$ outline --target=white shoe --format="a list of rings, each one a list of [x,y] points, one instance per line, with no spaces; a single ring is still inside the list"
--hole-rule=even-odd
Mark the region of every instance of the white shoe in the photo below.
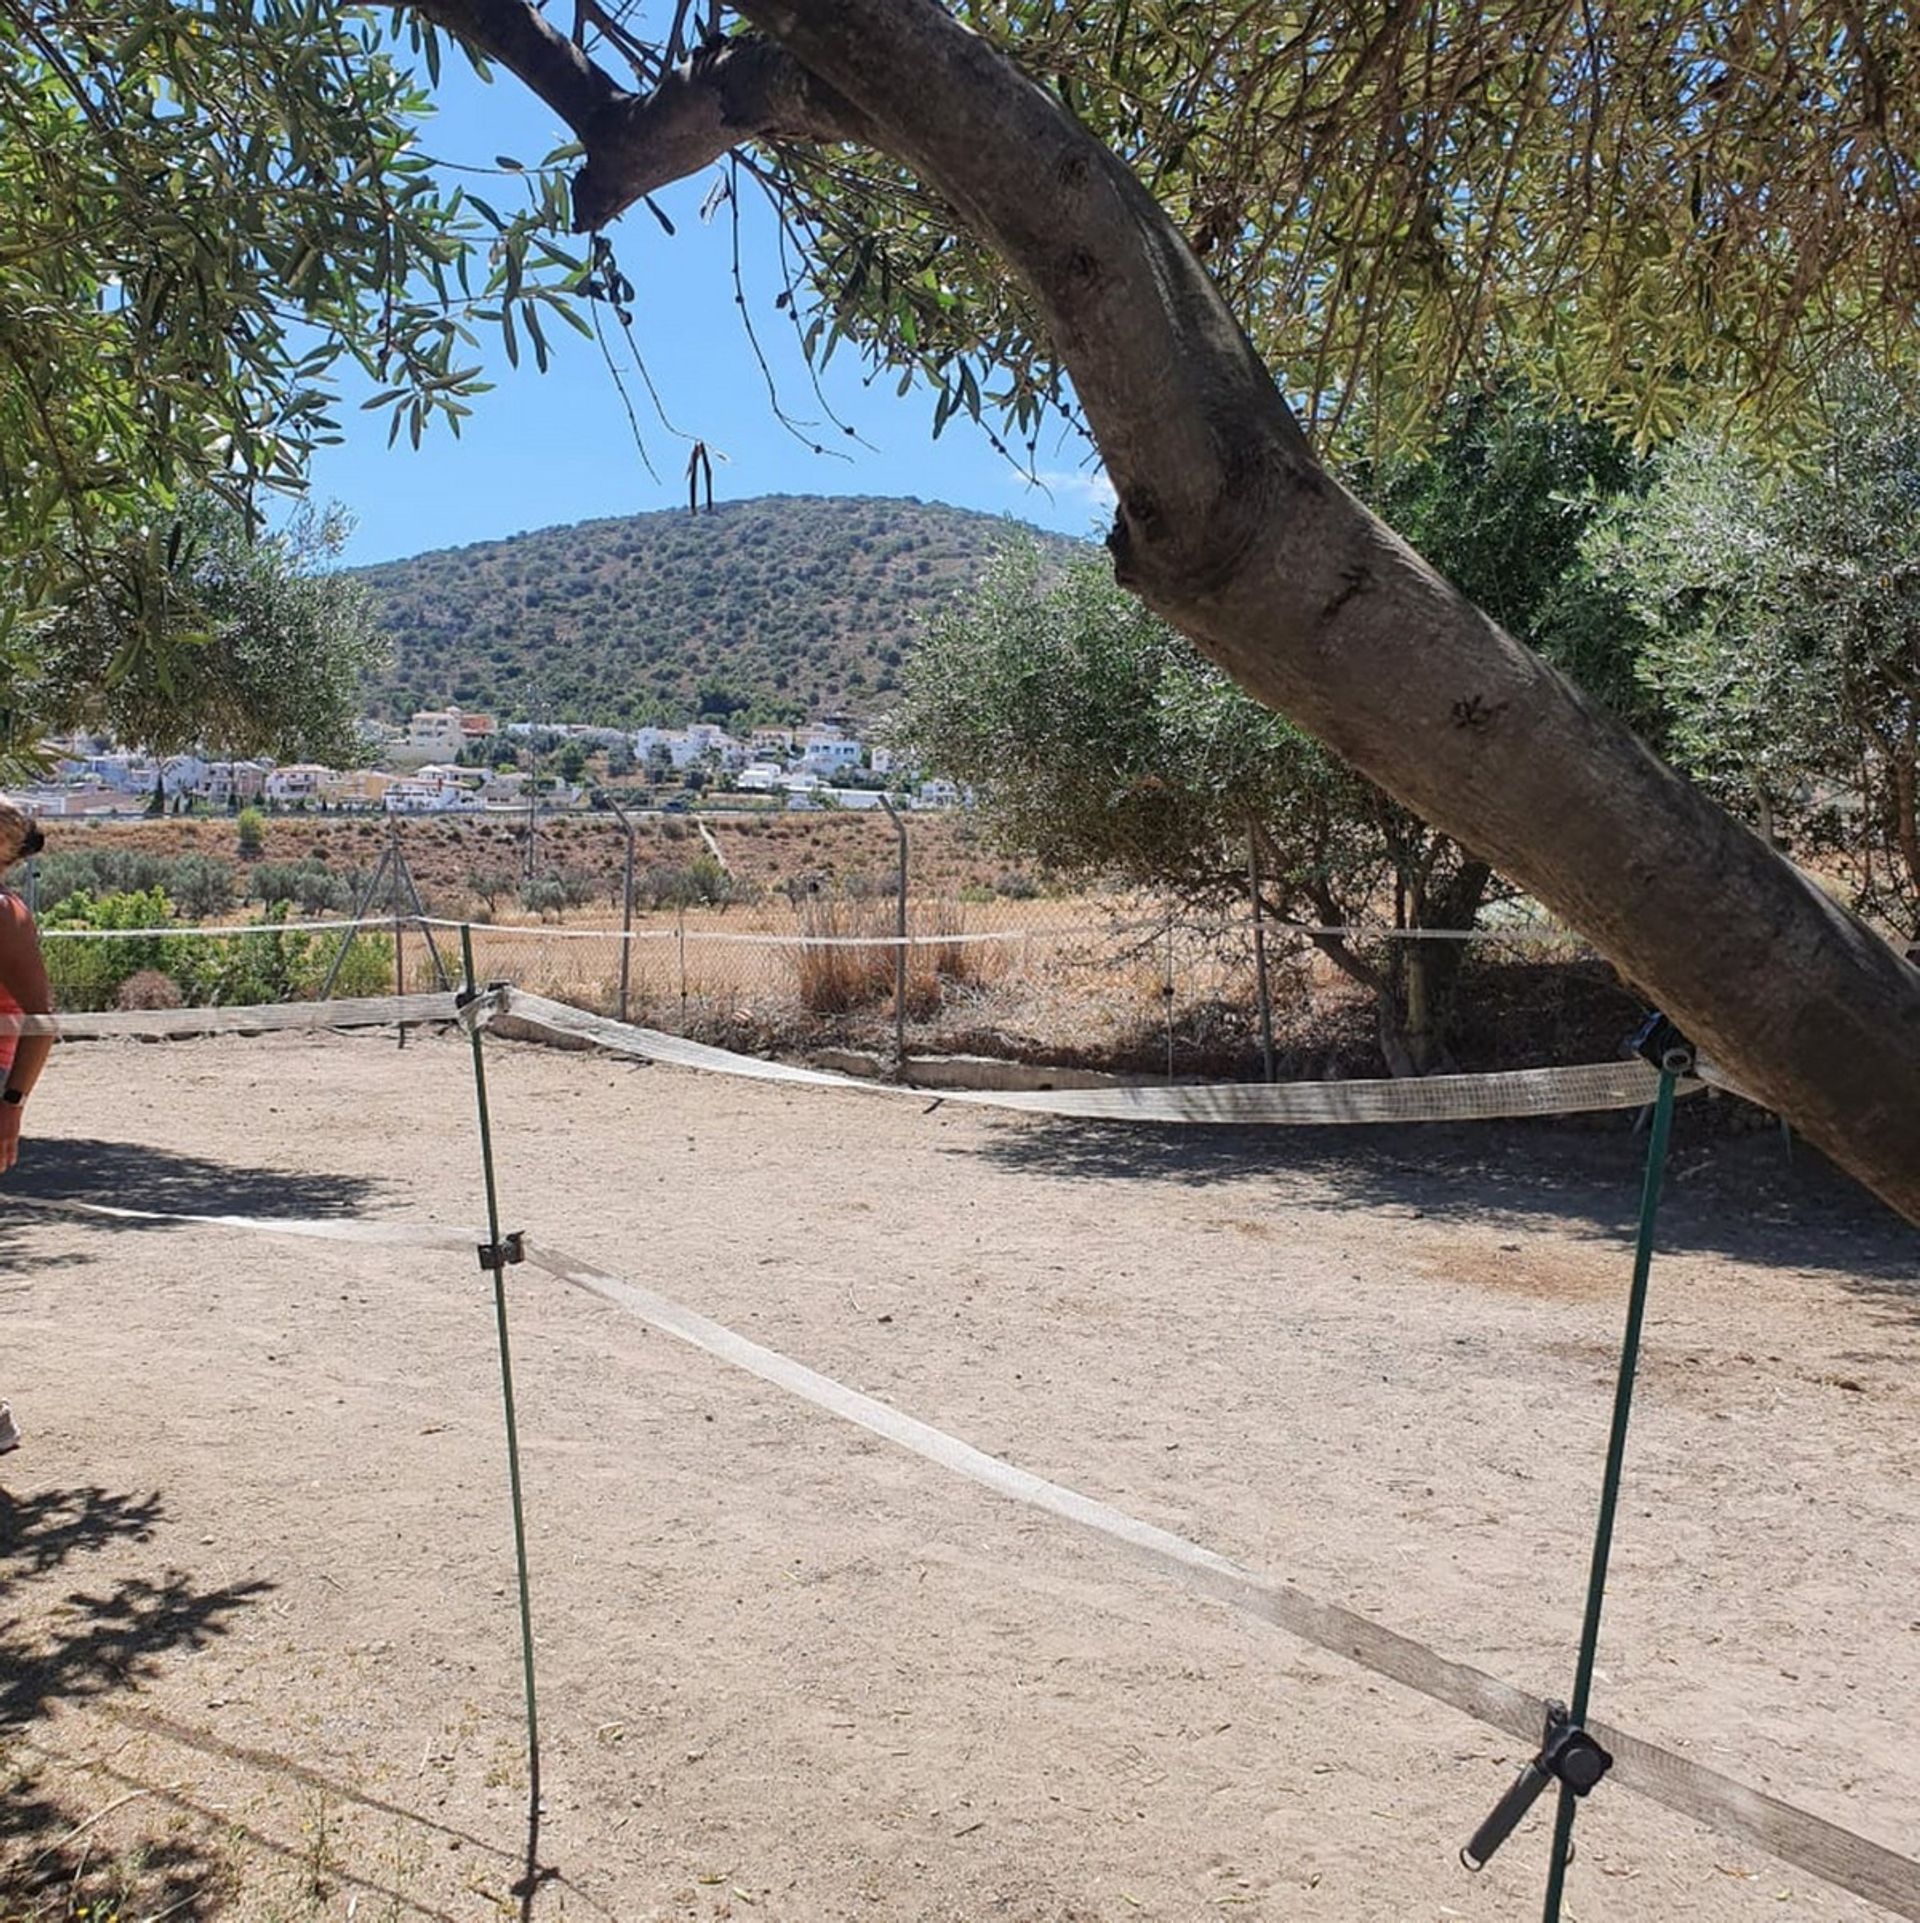
[[[0,1456],[19,1447],[23,1437],[12,1416],[9,1404],[0,1400]]]

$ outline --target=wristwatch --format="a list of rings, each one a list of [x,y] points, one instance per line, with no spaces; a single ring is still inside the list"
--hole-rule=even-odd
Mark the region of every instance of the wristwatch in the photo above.
[[[26,1098],[26,1092],[9,1086],[0,1090],[0,1103],[15,1106],[23,1105]]]

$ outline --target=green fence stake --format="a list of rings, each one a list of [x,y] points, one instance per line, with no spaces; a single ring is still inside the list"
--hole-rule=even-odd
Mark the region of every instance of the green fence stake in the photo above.
[[[1655,1227],[1678,1079],[1695,1071],[1693,1047],[1665,1017],[1655,1013],[1629,1043],[1631,1049],[1658,1068],[1658,1082],[1644,1180],[1636,1253],[1620,1357],[1571,1706],[1547,1703],[1543,1744],[1459,1854],[1469,1871],[1480,1871],[1552,1781],[1560,1785],[1544,1903],[1544,1923],[1558,1923],[1578,1801],[1602,1781],[1613,1760],[1585,1726],[1597,1653],[1612,1542],[1646,1306]]]
[[[487,1211],[488,1244],[481,1252],[482,1264],[492,1273],[502,1385],[513,1527],[516,1553],[529,1765],[528,1847],[525,1876],[515,1892],[529,1899],[543,1876],[537,1860],[540,1811],[540,1755],[529,1577],[504,1272],[512,1256],[501,1234],[481,1031],[477,1022],[469,1025]],[[467,1001],[478,994],[470,925],[462,923],[461,943]]]
[[[1617,1509],[1648,1288],[1655,1225],[1670,1132],[1676,1081],[1674,1069],[1661,1065],[1645,1173],[1636,1254],[1618,1372],[1600,1506],[1596,1521],[1586,1604],[1569,1719],[1577,1727],[1585,1724],[1598,1646],[1614,1523]],[[1564,1779],[1560,1785],[1542,1923],[1559,1923],[1564,1880],[1579,1797]]]

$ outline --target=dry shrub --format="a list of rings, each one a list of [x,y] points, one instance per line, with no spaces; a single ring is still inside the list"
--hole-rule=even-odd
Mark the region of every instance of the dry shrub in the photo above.
[[[829,938],[827,946],[799,945],[793,952],[802,1005],[813,1014],[841,1014],[891,999],[894,990],[896,905],[883,897],[848,900],[809,895],[799,901],[802,935],[811,942]],[[912,912],[910,932],[922,938],[907,950],[906,1012],[921,1020],[937,1012],[948,988],[964,984],[979,986],[1005,970],[1005,951],[996,945],[965,943],[964,911],[954,903],[940,902]],[[954,939],[924,940],[929,936]]]
[[[937,992],[941,984],[982,986],[1006,973],[1008,944],[968,942],[962,939],[967,933],[964,906],[942,899],[914,913],[915,935],[949,938],[923,943],[912,950],[911,969],[928,977]]]
[[[180,989],[171,977],[161,971],[149,969],[135,972],[122,982],[116,995],[116,1007],[124,1011],[177,1009],[183,1006],[183,997]]]
[[[800,902],[802,944],[793,951],[801,1003],[812,1014],[839,1014],[863,1007],[893,992],[893,952],[885,945],[868,946],[851,938],[891,934],[891,916],[885,904],[869,901],[847,902],[811,895]]]

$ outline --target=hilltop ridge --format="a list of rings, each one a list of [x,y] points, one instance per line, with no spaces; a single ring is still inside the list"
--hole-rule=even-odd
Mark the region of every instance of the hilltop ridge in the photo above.
[[[835,710],[866,717],[886,707],[906,651],[928,613],[948,594],[974,580],[999,545],[1017,533],[1068,549],[1075,544],[1012,519],[910,498],[766,496],[718,504],[709,515],[670,510],[544,529],[356,570],[395,646],[391,667],[368,690],[371,709],[391,719],[452,701],[468,709],[628,726],[732,715],[751,721],[800,720]]]

